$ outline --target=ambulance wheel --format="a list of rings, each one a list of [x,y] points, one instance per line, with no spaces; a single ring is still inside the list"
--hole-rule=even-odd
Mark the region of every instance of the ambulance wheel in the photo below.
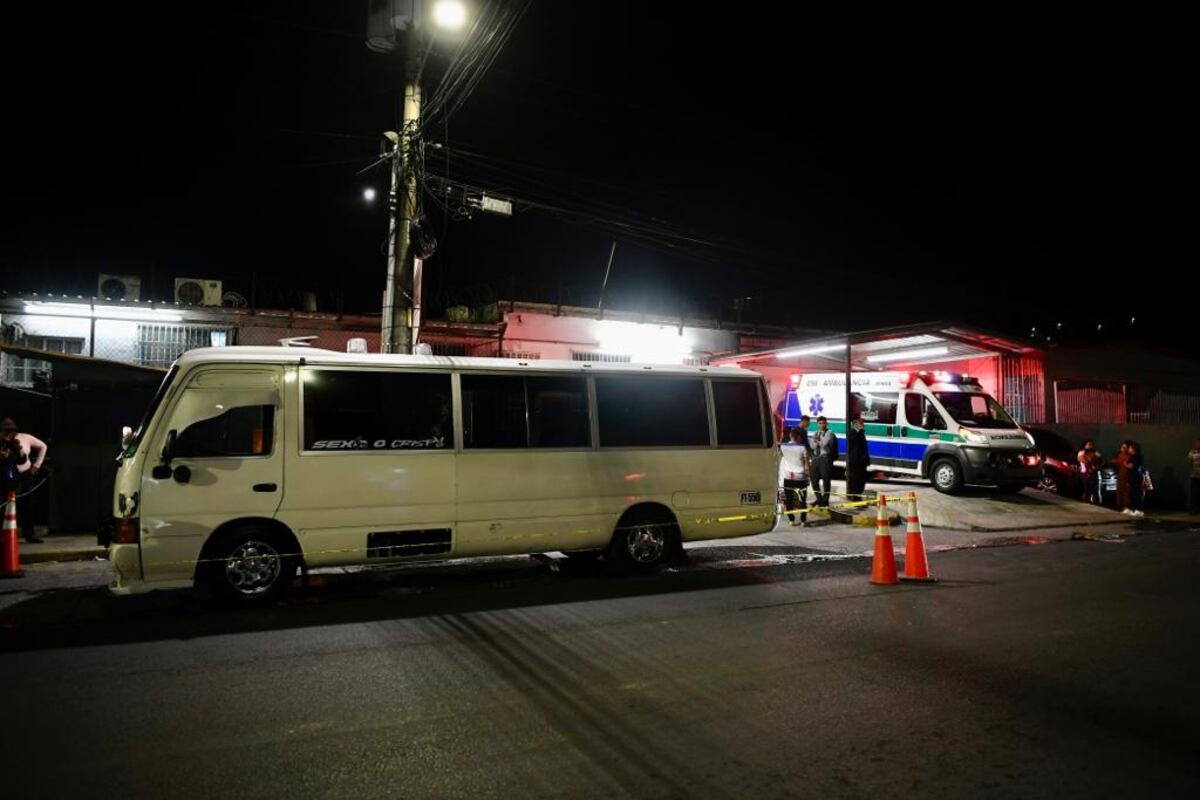
[[[963,484],[963,476],[961,466],[952,458],[943,458],[934,462],[931,467],[930,474],[932,485],[940,492],[950,494],[959,490]]]

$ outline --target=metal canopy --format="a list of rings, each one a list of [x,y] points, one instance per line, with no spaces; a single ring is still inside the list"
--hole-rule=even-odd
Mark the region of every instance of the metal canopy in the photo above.
[[[999,355],[1031,355],[1039,352],[1036,348],[1012,338],[956,323],[932,322],[902,327],[854,332],[840,335],[806,339],[768,350],[740,354],[720,359],[719,363],[747,367],[776,365],[781,366],[805,364],[846,367],[846,346],[850,348],[850,367],[854,370],[884,370],[991,357]]]

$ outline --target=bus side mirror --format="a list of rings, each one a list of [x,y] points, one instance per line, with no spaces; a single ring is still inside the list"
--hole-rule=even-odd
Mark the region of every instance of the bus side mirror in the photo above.
[[[161,463],[164,465],[169,465],[173,459],[177,437],[177,431],[173,429],[168,432],[161,454]]]

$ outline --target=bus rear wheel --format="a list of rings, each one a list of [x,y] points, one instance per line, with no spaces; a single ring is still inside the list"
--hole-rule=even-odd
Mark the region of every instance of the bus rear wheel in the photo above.
[[[641,513],[621,519],[608,549],[609,560],[621,571],[644,574],[652,573],[661,567],[671,558],[678,543],[678,528],[673,520],[667,520],[664,515]]]

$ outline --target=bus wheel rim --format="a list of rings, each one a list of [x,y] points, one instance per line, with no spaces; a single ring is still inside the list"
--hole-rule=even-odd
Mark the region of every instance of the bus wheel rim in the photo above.
[[[251,596],[264,594],[277,581],[281,568],[281,561],[278,551],[269,543],[257,540],[250,540],[241,543],[231,551],[226,561],[225,570],[226,579],[231,587],[240,594]]]
[[[633,561],[643,564],[654,563],[660,559],[666,547],[666,533],[661,527],[653,526],[638,526],[628,533],[626,543],[628,553]]]

